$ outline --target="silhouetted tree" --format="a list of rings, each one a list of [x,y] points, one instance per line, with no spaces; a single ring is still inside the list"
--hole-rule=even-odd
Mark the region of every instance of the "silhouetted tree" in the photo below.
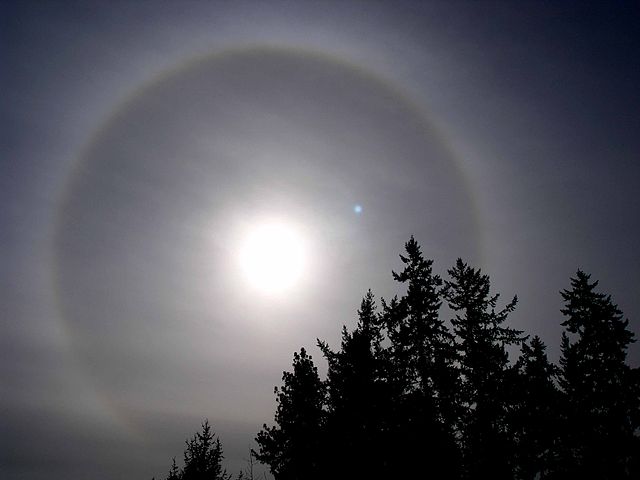
[[[405,267],[400,273],[393,272],[394,280],[407,285],[405,294],[401,298],[394,297],[390,303],[383,302],[383,318],[390,344],[389,353],[390,364],[396,372],[389,378],[395,385],[395,393],[400,396],[394,402],[396,415],[393,441],[396,467],[400,476],[416,476],[425,469],[413,459],[420,458],[429,464],[428,470],[437,478],[455,478],[457,474],[456,468],[459,464],[458,451],[455,439],[455,420],[458,416],[456,396],[458,375],[454,365],[457,355],[453,336],[440,316],[442,279],[432,271],[432,260],[425,259],[417,242],[412,236],[405,246],[406,255],[399,255]]]
[[[399,255],[405,267],[400,273],[392,272],[394,280],[407,284],[406,294],[401,297],[396,308],[398,312],[390,317],[387,323],[390,341],[396,350],[404,349],[407,353],[409,373],[408,377],[415,382],[411,389],[421,391],[423,396],[432,396],[442,421],[452,422],[455,417],[454,394],[457,390],[457,373],[453,367],[457,359],[456,347],[454,337],[440,317],[442,279],[432,271],[433,260],[424,259],[418,244],[412,236],[405,246],[406,256]]]
[[[197,432],[191,439],[186,442],[186,448],[184,454],[184,466],[180,480],[223,480],[228,478],[226,471],[224,471],[221,464],[223,457],[222,447],[219,438],[215,438],[207,419],[202,425],[202,432]]]
[[[328,363],[327,383],[328,403],[326,430],[327,445],[324,452],[328,456],[331,467],[327,467],[327,474],[332,478],[378,478],[385,473],[387,459],[384,453],[389,410],[391,405],[384,377],[385,370],[381,353],[382,334],[376,311],[373,294],[369,291],[364,298],[358,311],[358,324],[353,332],[349,332],[343,326],[341,349],[334,353],[325,342],[318,343]]]
[[[540,337],[536,336],[529,342],[523,342],[520,356],[511,372],[513,376],[510,383],[512,388],[510,399],[509,431],[515,443],[515,479],[532,480],[536,478],[548,478],[557,460],[556,453],[558,433],[560,394],[554,381],[558,369],[547,359],[546,348]]]
[[[276,480],[310,480],[321,478],[322,440],[325,413],[323,409],[325,398],[325,388],[318,375],[317,368],[310,357],[303,347],[299,354],[294,352],[293,372],[283,372],[283,384],[281,388],[276,387],[277,407],[275,418],[275,426],[269,427],[265,424],[255,439],[259,448],[255,455],[256,459],[269,467]]]
[[[191,438],[186,441],[186,447],[184,453],[184,468],[179,470],[174,456],[166,480],[227,480],[230,478],[222,467],[223,454],[220,440],[214,435],[207,419],[202,425],[202,431],[197,433]]]
[[[461,425],[461,436],[464,459],[464,475],[469,478],[513,479],[513,442],[509,436],[506,421],[508,388],[507,383],[508,354],[506,348],[521,341],[521,332],[502,325],[515,308],[517,296],[501,310],[496,310],[499,294],[490,294],[490,278],[458,259],[455,266],[448,271],[451,280],[445,282],[444,294],[449,306],[455,313],[452,323],[458,342],[461,379],[460,402],[464,409]]]
[[[171,466],[166,480],[180,480],[181,476],[181,473],[176,463],[176,461],[175,457],[173,457]]]
[[[628,328],[628,322],[610,296],[596,291],[597,281],[590,283],[590,276],[579,270],[571,281],[571,288],[560,292],[566,304],[562,311],[566,318],[562,324],[566,329],[562,337],[562,345],[560,384],[566,396],[564,430],[561,437],[563,441],[562,460],[559,476],[587,478],[610,479],[638,478],[638,459],[640,455],[640,444],[638,436],[640,425],[640,386],[638,382],[638,369],[632,369],[626,363],[627,347],[634,341],[634,335]]]

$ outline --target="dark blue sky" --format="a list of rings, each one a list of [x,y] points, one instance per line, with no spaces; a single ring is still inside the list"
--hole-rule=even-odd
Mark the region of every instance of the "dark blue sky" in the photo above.
[[[506,299],[517,293],[521,301],[511,323],[543,338],[556,358],[561,330],[560,295],[577,267],[592,273],[627,315],[636,334],[640,333],[640,203],[637,192],[640,175],[640,9],[637,2],[65,2],[1,1],[0,23],[0,214],[2,335],[0,469],[3,478],[116,478],[161,475],[205,416],[221,436],[231,472],[241,467],[259,427],[273,418],[273,390],[296,348],[314,345],[317,336],[335,344],[342,324],[353,324],[361,296],[370,288],[386,298],[397,292],[390,275],[404,242],[413,233],[442,275],[459,255],[485,270]],[[310,268],[285,301],[252,291],[237,271],[237,246],[250,226],[275,216],[295,226],[307,240]],[[639,347],[630,350],[631,363],[640,364]]]

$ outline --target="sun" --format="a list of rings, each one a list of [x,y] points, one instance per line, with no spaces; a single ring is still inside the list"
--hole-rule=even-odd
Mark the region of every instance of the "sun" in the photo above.
[[[304,239],[294,227],[283,222],[274,221],[258,225],[250,229],[240,252],[240,266],[246,278],[253,287],[267,294],[280,294],[288,291],[300,281],[307,263],[307,256]]]

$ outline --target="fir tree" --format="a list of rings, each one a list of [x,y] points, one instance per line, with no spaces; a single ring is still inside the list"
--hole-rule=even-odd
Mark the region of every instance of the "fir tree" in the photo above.
[[[255,439],[260,449],[254,454],[257,460],[268,465],[276,480],[312,480],[321,477],[321,451],[324,415],[325,388],[318,375],[317,368],[303,347],[299,354],[294,352],[293,372],[283,372],[283,386],[274,388],[278,403],[275,418],[275,426],[269,427],[265,424]]]
[[[184,454],[184,466],[180,480],[223,480],[228,478],[221,464],[223,457],[221,442],[213,433],[207,419],[202,425],[202,432],[198,432],[190,439],[186,443],[186,448]]]
[[[184,453],[184,469],[179,469],[174,456],[166,480],[228,480],[229,478],[222,466],[223,454],[220,440],[215,436],[207,419],[202,425],[202,431],[197,433],[191,438],[186,441],[186,447]]]
[[[379,478],[386,469],[383,450],[388,423],[387,417],[391,404],[384,378],[385,371],[382,358],[380,354],[382,337],[373,295],[370,290],[362,301],[358,314],[358,323],[354,331],[350,332],[343,326],[341,349],[337,352],[333,352],[326,343],[318,341],[319,346],[328,362],[327,387],[328,392],[327,437],[330,441],[325,453],[331,458],[332,467],[330,474],[332,478],[354,478],[360,476],[367,478]]]
[[[393,345],[407,350],[409,373],[409,378],[414,380],[416,389],[420,391],[423,397],[432,396],[439,415],[439,419],[447,423],[453,424],[456,414],[454,395],[457,390],[457,373],[454,368],[457,356],[454,338],[440,315],[442,279],[433,273],[432,267],[433,261],[423,257],[420,247],[413,237],[405,244],[406,256],[400,255],[405,268],[399,273],[393,272],[393,278],[398,282],[407,284],[406,294],[401,297],[396,308],[399,312],[390,316],[388,322],[389,336]]]
[[[640,451],[640,443],[637,433],[640,426],[640,388],[638,382],[638,369],[631,369],[626,363],[627,348],[634,341],[634,335],[628,328],[628,322],[610,296],[596,291],[597,281],[590,283],[590,276],[579,270],[571,281],[571,288],[560,292],[566,304],[562,311],[566,318],[562,324],[566,329],[562,337],[562,347],[560,384],[566,396],[561,475],[586,478],[613,479],[636,478]]]
[[[176,461],[175,457],[173,457],[171,466],[166,480],[180,480],[182,475],[176,463]]]
[[[513,388],[510,403],[509,430],[515,442],[515,478],[526,480],[548,477],[556,461],[555,457],[559,430],[558,432],[560,394],[554,382],[557,369],[548,359],[545,345],[537,335],[529,342],[523,342],[520,356],[512,371],[514,375],[510,384]]]
[[[405,268],[399,273],[393,272],[393,279],[406,285],[406,292],[399,300],[396,296],[390,303],[383,302],[383,317],[390,343],[388,355],[395,372],[391,379],[395,384],[395,393],[399,396],[394,403],[396,415],[395,423],[394,456],[401,476],[416,476],[422,469],[411,459],[419,457],[430,464],[429,469],[437,478],[453,478],[457,476],[458,450],[455,440],[455,428],[458,411],[456,403],[457,373],[454,364],[456,360],[456,350],[453,337],[440,316],[442,279],[432,271],[432,261],[424,258],[418,243],[412,236],[405,246],[406,255],[399,255]]]
[[[448,271],[451,280],[445,282],[444,295],[451,310],[456,312],[452,322],[458,343],[461,379],[460,402],[464,409],[461,425],[465,474],[467,478],[513,479],[513,467],[512,462],[513,446],[507,431],[506,418],[507,377],[508,357],[506,347],[521,342],[521,332],[502,325],[515,308],[517,297],[500,310],[496,310],[499,294],[491,294],[489,277],[458,259],[455,266]]]

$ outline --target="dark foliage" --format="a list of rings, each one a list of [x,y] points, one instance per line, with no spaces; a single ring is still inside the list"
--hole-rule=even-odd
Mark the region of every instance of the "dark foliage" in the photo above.
[[[399,256],[405,268],[399,273],[393,272],[393,279],[406,285],[406,294],[387,303],[383,301],[382,325],[390,346],[385,353],[388,360],[388,379],[394,385],[392,403],[394,416],[390,431],[392,448],[390,454],[393,471],[406,478],[418,476],[424,469],[424,463],[429,464],[429,470],[436,478],[456,478],[460,460],[455,439],[455,427],[459,413],[455,392],[459,389],[456,365],[458,354],[454,339],[440,316],[442,279],[432,273],[432,261],[424,259],[418,244],[412,236],[405,246],[406,255]]]
[[[202,425],[202,430],[186,441],[186,447],[184,453],[184,466],[182,469],[178,468],[175,458],[173,460],[166,480],[229,480],[230,477],[222,467],[223,453],[220,441],[215,435],[211,429],[207,419]]]
[[[334,459],[334,465],[340,465],[339,469],[334,468],[330,474],[335,477],[350,478],[359,475],[369,478],[385,470],[383,450],[384,431],[389,429],[389,418],[385,419],[385,414],[390,411],[391,405],[388,401],[387,388],[384,382],[385,362],[380,356],[382,338],[376,313],[373,296],[370,291],[365,297],[358,312],[359,320],[356,328],[352,333],[343,328],[341,350],[334,353],[324,342],[318,342],[329,366],[326,384],[328,393],[326,435],[333,440],[328,444],[324,454]]]
[[[545,351],[546,347],[539,337],[535,336],[530,342],[523,342],[520,357],[510,372],[508,384],[511,388],[507,406],[508,410],[507,425],[514,447],[514,477],[520,479],[548,478],[555,469],[557,462],[557,445],[560,431],[558,426],[561,418],[559,408],[562,398],[554,380],[558,369],[549,362]]]
[[[530,339],[507,325],[508,316],[516,307],[517,297],[499,308],[499,294],[492,293],[489,277],[458,259],[445,281],[432,272],[433,261],[424,258],[417,242],[411,236],[400,258],[404,268],[392,277],[407,288],[403,296],[381,301],[380,312],[370,290],[363,298],[354,330],[343,327],[340,349],[334,352],[326,342],[317,341],[328,365],[326,380],[321,380],[312,359],[303,348],[294,355],[292,372],[283,372],[283,386],[275,389],[277,407],[274,426],[265,426],[256,436],[257,451],[251,453],[250,468],[237,479],[253,478],[253,458],[267,465],[275,480],[362,479],[560,479],[640,479],[640,370],[626,364],[627,349],[634,339],[624,316],[608,295],[596,291],[597,283],[580,270],[571,281],[571,288],[560,292],[565,302],[561,355],[558,367],[549,361],[544,343],[537,335]],[[166,480],[219,479],[231,478],[221,469],[222,448],[206,421],[201,431],[187,442],[182,471],[174,461]],[[507,353],[520,349],[519,357],[512,362]],[[445,304],[450,314],[441,313]]]
[[[565,301],[562,346],[559,368],[548,360],[544,343],[536,335],[531,339],[507,325],[508,316],[516,307],[517,297],[499,308],[499,295],[491,292],[490,277],[458,260],[444,281],[432,271],[432,261],[424,258],[413,236],[405,245],[405,254],[400,256],[404,269],[392,277],[407,287],[404,295],[382,302],[378,313],[372,292],[367,293],[358,312],[358,323],[353,331],[343,328],[340,349],[334,352],[325,342],[317,342],[328,364],[327,380],[321,381],[306,351],[294,355],[293,372],[284,374],[282,390],[276,389],[278,404],[274,427],[264,426],[257,438],[257,458],[269,467],[276,480],[327,478],[403,479],[408,478],[459,479],[558,479],[562,478],[617,479],[639,478],[640,436],[640,373],[626,364],[626,349],[634,340],[627,321],[608,295],[597,293],[588,276],[579,270],[569,289],[561,292]],[[520,357],[510,362],[508,352],[519,346]],[[453,316],[447,321],[441,311],[444,302]]]
[[[637,434],[640,427],[640,384],[638,380],[638,369],[632,369],[625,363],[628,345],[635,341],[621,312],[608,295],[595,291],[598,282],[590,282],[590,276],[579,270],[571,282],[571,289],[561,291],[566,306],[562,311],[566,318],[562,325],[567,329],[562,338],[562,355],[560,361],[560,383],[563,393],[563,419],[561,471],[564,476],[605,479],[639,478],[638,459],[640,449],[640,441]]]
[[[282,388],[274,388],[278,404],[275,418],[276,426],[272,427],[264,425],[256,440],[260,449],[255,454],[256,459],[269,465],[271,471],[276,478],[286,480],[297,480],[322,478],[320,457],[327,448],[323,441],[325,422],[325,413],[323,409],[325,401],[325,387],[318,375],[317,369],[303,347],[299,353],[294,353],[293,372],[284,372]]]
[[[460,382],[459,403],[462,408],[462,420],[459,424],[460,445],[464,460],[463,478],[481,478],[508,479],[513,478],[512,460],[514,449],[513,440],[507,429],[508,365],[507,347],[522,342],[521,332],[502,326],[508,315],[515,309],[516,297],[501,310],[496,311],[499,294],[491,294],[489,277],[458,259],[455,266],[448,271],[451,280],[445,282],[444,297],[455,316],[451,321],[458,345]]]

